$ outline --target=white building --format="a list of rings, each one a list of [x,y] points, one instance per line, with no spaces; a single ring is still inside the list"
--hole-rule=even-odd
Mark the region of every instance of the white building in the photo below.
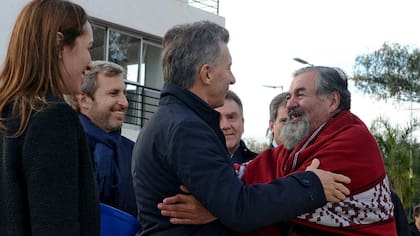
[[[134,140],[139,130],[155,111],[158,103],[159,92],[163,84],[163,79],[160,64],[160,59],[162,47],[162,38],[165,32],[174,25],[202,20],[207,20],[215,22],[221,25],[225,25],[225,19],[218,15],[218,0],[122,0],[118,1],[110,0],[72,0],[84,7],[90,17],[94,32],[94,47],[91,52],[93,60],[107,60],[115,62],[123,66],[126,70],[126,75],[128,95],[127,95],[130,105],[123,131],[125,135]],[[0,28],[0,63],[3,62],[9,40],[10,34],[16,18],[23,6],[29,2],[28,0],[0,0],[0,13],[1,17]]]

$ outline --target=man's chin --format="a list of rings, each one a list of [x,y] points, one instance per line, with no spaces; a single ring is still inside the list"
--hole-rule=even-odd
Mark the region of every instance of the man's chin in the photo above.
[[[227,141],[226,143],[228,148],[233,148],[234,147],[236,143],[232,141],[228,140]]]
[[[110,128],[111,126],[113,130],[120,130],[122,128],[123,122],[121,121],[118,121],[110,123]]]

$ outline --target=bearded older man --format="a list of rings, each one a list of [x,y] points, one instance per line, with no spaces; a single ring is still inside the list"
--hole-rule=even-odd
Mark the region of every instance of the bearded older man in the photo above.
[[[337,68],[315,66],[302,68],[294,73],[294,78],[290,86],[287,107],[290,118],[282,129],[281,136],[284,146],[274,149],[269,149],[262,153],[253,161],[249,163],[242,179],[246,184],[264,183],[273,179],[305,170],[314,158],[318,158],[321,163],[320,168],[349,176],[353,180],[348,186],[351,191],[351,195],[343,201],[338,203],[328,203],[322,207],[293,219],[288,225],[274,225],[263,228],[249,235],[279,235],[286,228],[289,234],[296,235],[323,235],[327,232],[342,235],[397,235],[392,211],[393,207],[390,196],[390,192],[382,158],[376,141],[362,121],[356,116],[350,112],[351,97],[347,87],[347,79],[343,71]]]
[[[321,163],[320,168],[345,175],[350,177],[352,181],[347,186],[351,191],[351,195],[341,202],[337,203],[328,203],[322,207],[292,219],[289,223],[279,223],[264,227],[245,235],[345,235],[397,235],[394,218],[389,186],[381,154],[376,141],[362,121],[356,116],[350,112],[351,95],[347,87],[347,78],[342,70],[330,67],[313,66],[303,68],[295,72],[289,91],[287,106],[289,118],[281,132],[282,145],[276,148],[265,150],[247,165],[242,180],[247,184],[267,183],[276,178],[287,176],[293,173],[304,171],[314,159],[319,159]],[[185,219],[177,219],[171,222],[189,222]],[[189,215],[205,215],[196,212]],[[174,201],[171,197],[165,200]],[[190,223],[200,223],[195,220]],[[178,215],[172,211],[171,215]]]

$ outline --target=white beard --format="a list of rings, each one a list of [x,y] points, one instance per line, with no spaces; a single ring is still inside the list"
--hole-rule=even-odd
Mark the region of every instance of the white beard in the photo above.
[[[310,130],[310,125],[309,121],[303,113],[299,121],[287,120],[284,126],[282,127],[280,135],[282,141],[286,149],[291,150],[302,140],[309,134]]]

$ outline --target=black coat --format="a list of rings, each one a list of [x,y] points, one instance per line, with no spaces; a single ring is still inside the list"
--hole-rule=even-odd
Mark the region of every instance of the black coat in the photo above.
[[[394,208],[393,213],[394,211],[394,217],[398,236],[410,236],[409,230],[409,226],[406,214],[405,215],[404,209],[399,197],[395,192],[391,190],[391,198],[393,205],[394,203]]]
[[[409,235],[414,236],[420,236],[420,234],[419,230],[418,230],[416,225],[414,224],[416,223],[411,223],[410,225],[409,223],[410,232],[411,234]]]
[[[85,134],[75,111],[63,101],[56,99],[51,99],[48,106],[32,116],[25,132],[17,138],[7,137],[1,131],[0,136],[0,235],[14,236],[45,235],[76,236],[80,235],[93,236],[99,235],[99,202],[93,175],[93,169]],[[18,125],[18,119],[10,119],[7,124],[7,132],[9,136],[14,133]],[[2,116],[10,116],[10,112],[3,112]]]
[[[313,172],[305,172],[281,179],[275,180],[270,184],[254,186],[245,186],[237,177],[230,161],[223,134],[219,127],[219,113],[210,107],[202,100],[192,93],[175,85],[165,84],[162,91],[160,105],[157,111],[143,128],[139,135],[133,151],[133,180],[140,220],[143,228],[142,235],[234,235],[233,231],[244,232],[258,228],[264,225],[286,220],[300,214],[323,206],[326,202],[322,187],[319,180]],[[174,225],[170,223],[168,218],[161,215],[157,205],[164,198],[180,193],[179,185],[184,184],[198,200],[214,215],[219,219],[209,224],[199,225]]]
[[[100,201],[104,203],[126,212],[136,217],[137,215],[137,211],[131,175],[131,159],[134,142],[122,136],[120,130],[107,133],[97,126],[86,116],[82,114],[79,114],[80,121],[87,135],[90,150],[92,158],[95,164],[95,173]]]
[[[248,162],[257,156],[258,154],[250,150],[241,139],[240,142],[239,146],[231,158],[231,162],[232,164],[235,163],[241,164],[247,162]]]

